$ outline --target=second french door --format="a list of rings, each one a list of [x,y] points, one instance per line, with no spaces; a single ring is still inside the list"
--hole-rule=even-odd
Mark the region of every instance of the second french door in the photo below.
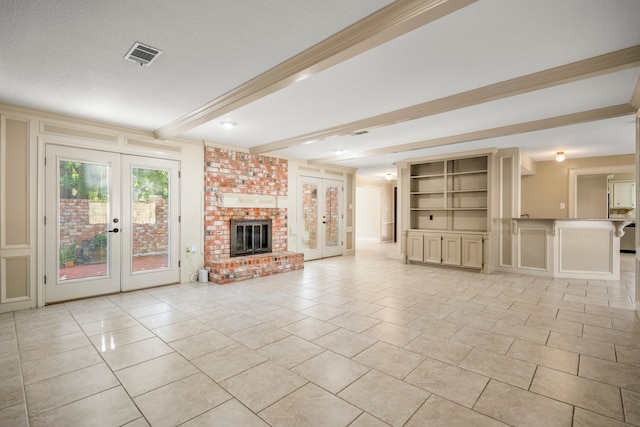
[[[151,158],[47,144],[45,150],[46,161],[45,172],[45,245],[46,303],[80,298],[179,282],[179,228],[178,224],[179,194],[178,174],[179,166],[177,161]]]
[[[301,240],[299,247],[304,254],[305,260],[310,260],[333,256],[342,255],[343,251],[342,236],[342,225],[343,213],[342,209],[343,189],[344,185],[342,181],[329,179],[300,176],[300,199],[301,229],[299,233]]]

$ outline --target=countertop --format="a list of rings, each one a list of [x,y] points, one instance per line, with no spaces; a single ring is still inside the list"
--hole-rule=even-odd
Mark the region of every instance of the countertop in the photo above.
[[[518,234],[518,223],[523,223],[521,227],[527,227],[523,224],[526,223],[530,223],[530,225],[543,225],[551,230],[552,234],[555,235],[556,224],[559,222],[581,222],[604,223],[610,223],[615,229],[615,233],[616,237],[620,237],[624,235],[624,227],[634,222],[632,219],[612,218],[592,219],[570,218],[537,218],[521,217],[519,218],[512,218],[513,224],[513,230],[514,234]]]
[[[599,218],[601,219],[595,218],[586,219],[580,218],[554,218],[521,217],[517,218],[511,218],[512,220],[525,221],[599,221],[622,222],[635,223],[635,220],[631,219],[623,218]]]

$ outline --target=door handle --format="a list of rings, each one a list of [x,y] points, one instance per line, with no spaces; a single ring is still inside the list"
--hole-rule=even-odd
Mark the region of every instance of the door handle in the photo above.
[[[112,229],[114,230],[108,230],[109,233],[118,233],[119,231],[119,229],[117,228]]]

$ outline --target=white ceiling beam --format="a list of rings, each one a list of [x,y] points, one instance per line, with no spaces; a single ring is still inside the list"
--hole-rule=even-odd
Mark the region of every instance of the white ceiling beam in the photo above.
[[[554,128],[588,122],[636,114],[636,108],[628,103],[614,106],[591,110],[543,119],[460,134],[386,147],[342,155],[330,156],[308,160],[308,164],[318,164],[331,163],[365,157],[376,156],[422,149],[487,139]]]
[[[276,151],[300,145],[313,140],[318,142],[331,137],[351,135],[356,132],[400,123],[480,104],[593,77],[640,66],[640,45],[590,58],[482,87],[371,117],[325,129],[249,148],[252,154],[259,154]]]
[[[303,79],[308,78],[326,69],[467,6],[478,0],[400,0],[394,2],[273,68],[189,113],[154,131],[154,136],[159,139],[165,139],[178,135],[284,88],[290,86]]]

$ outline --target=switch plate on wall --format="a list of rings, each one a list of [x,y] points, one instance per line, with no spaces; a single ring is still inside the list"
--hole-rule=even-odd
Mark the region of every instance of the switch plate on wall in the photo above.
[[[560,209],[565,209],[565,203],[563,202],[561,203],[560,204]]]

